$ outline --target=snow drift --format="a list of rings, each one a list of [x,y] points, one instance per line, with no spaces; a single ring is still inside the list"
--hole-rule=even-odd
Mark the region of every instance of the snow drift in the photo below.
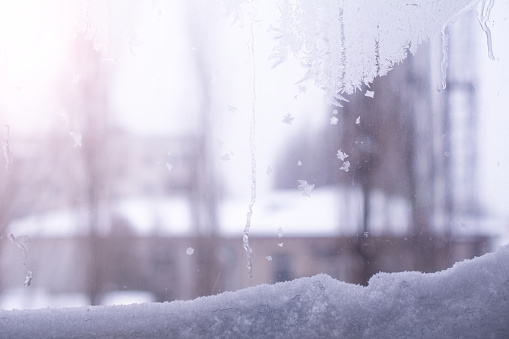
[[[340,282],[324,275],[298,279],[290,282],[259,286],[190,301],[181,301],[123,306],[106,306],[54,309],[0,311],[0,338],[45,338],[150,337],[208,338],[212,337],[231,338],[293,338],[297,337],[310,338],[374,338],[404,337],[449,338],[455,337],[470,338],[508,338],[509,331],[509,244],[494,253],[458,263],[448,270],[431,274],[415,272],[392,273],[379,273],[371,278],[367,287]]]

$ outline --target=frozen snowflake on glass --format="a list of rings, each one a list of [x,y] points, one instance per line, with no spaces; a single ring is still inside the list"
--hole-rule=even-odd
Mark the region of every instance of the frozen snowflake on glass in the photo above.
[[[360,123],[360,115],[356,120],[356,124],[359,125]]]
[[[33,278],[33,272],[29,270],[26,273],[25,281],[24,282],[24,286],[25,286],[29,287],[31,284],[31,282]]]
[[[365,94],[366,97],[374,98],[374,91],[367,90]]]
[[[234,113],[238,111],[238,108],[232,105],[228,104],[227,106],[227,110],[230,112],[233,112]]]
[[[229,153],[225,153],[224,155],[220,157],[221,160],[226,161],[231,160],[231,156],[235,155],[234,154],[234,153],[230,151]]]
[[[191,255],[194,253],[194,249],[191,247],[189,247],[188,249],[187,247],[186,254],[190,256]]]
[[[342,152],[341,148],[340,150],[338,150],[337,154],[337,158],[341,160],[341,161],[345,161],[345,159],[349,156],[346,153]]]
[[[271,175],[273,171],[272,167],[270,166],[268,166],[266,170],[266,173],[267,175]]]
[[[272,257],[271,256],[267,256],[266,259],[268,261],[272,261]]]
[[[73,147],[81,147],[82,145],[82,135],[78,132],[69,132],[69,134],[73,139],[74,143]]]
[[[340,170],[342,170],[346,172],[348,172],[350,167],[350,163],[349,161],[345,161],[340,168]]]
[[[283,118],[282,122],[286,124],[291,125],[294,119],[294,117],[289,113],[287,113]]]
[[[338,118],[334,116],[330,118],[330,124],[333,125],[337,125],[338,121]]]
[[[283,236],[283,232],[281,227],[280,226],[277,230],[277,234],[279,238],[282,238]]]
[[[302,195],[310,197],[310,194],[312,190],[313,190],[315,186],[314,184],[310,184],[305,180],[297,180],[299,183],[298,189],[302,191]]]
[[[173,166],[173,165],[168,162],[167,161],[166,166],[169,172],[170,171],[171,173]]]
[[[302,166],[302,162],[300,161],[298,161],[297,164],[297,166]]]
[[[77,82],[79,82],[81,78],[81,74],[79,73],[77,73],[73,75],[73,79],[72,81],[74,85],[75,83],[75,85],[79,83]]]

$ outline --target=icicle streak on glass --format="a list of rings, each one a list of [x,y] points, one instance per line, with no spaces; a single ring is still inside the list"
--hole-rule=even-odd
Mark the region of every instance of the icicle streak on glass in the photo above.
[[[442,81],[442,88],[446,90],[447,67],[448,69],[448,42],[449,38],[448,34],[446,30],[446,26],[444,26],[442,30],[442,46],[443,58],[441,63]]]
[[[481,26],[482,30],[486,33],[488,51],[488,55],[490,59],[495,60],[493,52],[492,44],[491,29],[487,26],[487,22],[489,19],[490,13],[492,8],[494,4],[494,0],[482,0],[479,4],[477,9],[478,13],[478,21]]]
[[[254,42],[253,18],[251,18],[249,28],[249,56],[251,61],[252,87],[251,121],[250,126],[250,137],[249,141],[250,145],[251,175],[251,197],[249,205],[249,210],[246,217],[246,223],[243,234],[243,246],[246,253],[248,273],[250,285],[252,284],[252,249],[249,244],[249,234],[251,225],[251,221],[253,213],[253,209],[256,199],[256,148],[255,144],[256,110],[255,104],[256,102],[256,90],[255,86],[256,82],[255,73]]]

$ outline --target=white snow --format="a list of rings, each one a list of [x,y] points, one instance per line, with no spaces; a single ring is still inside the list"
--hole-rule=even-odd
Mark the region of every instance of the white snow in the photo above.
[[[0,311],[0,338],[89,338],[93,337],[208,338],[214,337],[229,338],[427,338],[507,338],[509,329],[509,244],[492,253],[458,263],[448,270],[431,274],[415,272],[390,273],[378,273],[371,278],[367,287],[340,282],[324,274],[273,285],[263,285],[194,300],[119,306],[104,306],[55,309]]]

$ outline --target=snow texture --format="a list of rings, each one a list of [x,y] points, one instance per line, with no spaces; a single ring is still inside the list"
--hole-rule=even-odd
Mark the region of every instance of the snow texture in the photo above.
[[[431,274],[425,274],[417,272],[379,273],[371,278],[367,287],[337,281],[326,275],[320,275],[272,285],[263,285],[194,300],[163,303],[136,304],[124,306],[104,306],[56,309],[0,311],[0,338],[94,338],[98,337],[203,338],[219,337],[224,338],[407,338],[507,338],[509,329],[509,244],[496,251],[478,258],[457,263],[451,269]]]

